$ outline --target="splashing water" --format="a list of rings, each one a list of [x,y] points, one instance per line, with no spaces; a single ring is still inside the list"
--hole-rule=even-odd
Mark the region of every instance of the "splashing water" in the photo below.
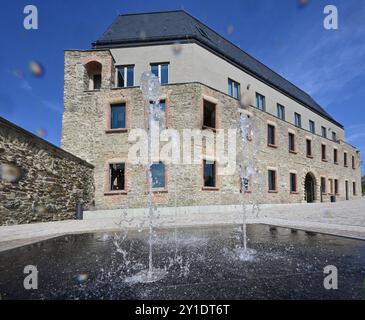
[[[249,190],[249,187],[252,183],[253,177],[258,173],[254,166],[252,162],[248,157],[248,143],[254,139],[258,139],[256,135],[257,131],[251,118],[243,110],[239,110],[240,114],[238,126],[239,131],[241,136],[242,150],[243,154],[243,158],[240,165],[239,165],[241,185],[242,198],[241,199],[241,205],[242,209],[241,214],[242,221],[241,222],[242,247],[237,247],[234,251],[239,257],[240,261],[249,261],[253,260],[256,253],[256,251],[252,249],[247,248],[247,202],[245,198],[246,194]],[[254,210],[254,206],[252,206],[252,210]]]
[[[148,283],[158,281],[162,279],[166,275],[167,271],[162,269],[154,268],[153,265],[153,252],[152,244],[153,232],[154,206],[152,194],[152,187],[153,183],[152,178],[152,137],[153,131],[160,128],[161,122],[161,118],[159,102],[162,95],[162,92],[159,80],[153,73],[147,71],[142,74],[140,81],[140,86],[148,111],[149,126],[148,135],[148,162],[147,166],[148,174],[148,198],[147,203],[148,209],[149,231],[149,262],[147,270],[143,270],[133,276],[126,279],[125,282],[139,282]],[[155,126],[156,119],[160,125]]]

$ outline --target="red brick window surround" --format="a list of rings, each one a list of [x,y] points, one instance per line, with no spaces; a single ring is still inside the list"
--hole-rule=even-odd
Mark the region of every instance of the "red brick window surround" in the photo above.
[[[338,151],[335,147],[333,150],[333,152],[334,164],[338,164]]]
[[[268,192],[271,193],[276,193],[278,192],[277,185],[277,171],[272,169],[269,169],[268,172]]]
[[[107,107],[106,118],[106,133],[119,133],[128,131],[129,119],[129,113],[128,102],[116,99],[110,101]]]
[[[288,135],[288,144],[289,152],[292,153],[296,153],[296,147],[295,134],[291,132],[289,132]]]
[[[207,100],[203,99],[203,119],[202,128],[205,129],[217,129],[217,107],[214,103]]]
[[[357,195],[356,182],[353,182],[353,195],[356,196]]]
[[[167,190],[167,173],[166,166],[164,162],[160,161],[160,162],[153,163],[151,166],[152,184],[152,191],[155,192],[166,192]],[[147,179],[149,173],[147,171]]]
[[[293,172],[291,172],[290,175],[290,193],[293,194],[297,194],[298,192],[297,178],[297,174]]]
[[[310,139],[306,139],[306,156],[309,158],[313,158],[312,151],[312,140]]]
[[[327,145],[323,144],[321,146],[321,157],[322,161],[327,161],[326,146]]]
[[[104,194],[109,195],[127,193],[127,177],[126,173],[127,169],[126,164],[127,163],[123,162],[115,161],[117,162],[113,162],[107,163],[106,174],[107,174],[106,181],[106,185]]]
[[[212,161],[204,159],[202,165],[203,185],[202,189],[205,190],[218,190],[217,171],[217,166],[216,161]]]
[[[339,195],[339,184],[338,179],[334,179],[334,191],[336,195]]]
[[[267,127],[267,143],[269,147],[273,147],[275,148],[277,147],[276,142],[276,127],[272,124],[268,124]]]
[[[326,179],[325,177],[321,177],[321,192],[322,194],[326,194]]]
[[[334,184],[333,179],[329,178],[331,179],[328,179],[329,183],[329,194],[333,195],[334,193]]]

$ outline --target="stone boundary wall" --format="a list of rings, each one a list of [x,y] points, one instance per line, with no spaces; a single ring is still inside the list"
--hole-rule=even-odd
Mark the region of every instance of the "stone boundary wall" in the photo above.
[[[18,224],[36,222],[70,219],[75,218],[75,209],[77,201],[83,201],[85,210],[91,207],[94,197],[93,166],[85,161],[57,147],[4,119],[0,117],[0,225]]]

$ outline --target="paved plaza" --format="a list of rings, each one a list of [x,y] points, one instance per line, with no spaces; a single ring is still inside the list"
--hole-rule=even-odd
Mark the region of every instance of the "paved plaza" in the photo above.
[[[361,239],[365,239],[365,198],[355,200],[332,203],[296,204],[261,205],[259,212],[248,207],[247,213],[247,223],[265,224],[271,226],[278,226],[331,234]],[[121,217],[80,220],[70,220],[40,223],[5,226],[0,227],[0,251],[67,234],[98,232],[118,230],[120,226],[133,229],[147,228],[148,224],[145,214],[128,215],[124,218],[121,212]],[[168,214],[161,214],[158,220],[158,227],[172,227],[176,225],[180,227],[233,224],[242,222],[242,215],[240,210],[230,211],[221,211],[205,213],[201,209],[198,213],[184,214],[176,214],[173,207]]]

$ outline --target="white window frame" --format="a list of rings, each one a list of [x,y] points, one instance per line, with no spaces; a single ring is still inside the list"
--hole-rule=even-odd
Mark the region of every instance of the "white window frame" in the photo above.
[[[231,82],[231,89],[232,95],[228,95],[234,98],[235,99],[240,99],[240,83],[232,79],[233,78],[228,78],[228,83]],[[237,86],[237,96],[236,98],[234,94],[235,92],[235,83]]]
[[[157,65],[158,67],[158,77],[160,84],[161,82],[161,70],[162,64],[166,64],[167,66],[168,73],[167,76],[167,85],[169,82],[169,67],[170,63],[168,62],[162,62],[158,63],[150,63],[150,70],[152,67],[153,66]]]
[[[126,88],[130,86],[127,86],[128,81],[127,79],[128,67],[133,67],[133,72],[134,74],[134,69],[135,65],[131,64],[127,64],[129,65],[119,65],[115,66],[115,88]],[[119,86],[118,81],[118,69],[120,68],[124,68],[124,75],[123,73],[124,82],[123,87]],[[134,82],[132,86],[133,88],[134,84]]]

